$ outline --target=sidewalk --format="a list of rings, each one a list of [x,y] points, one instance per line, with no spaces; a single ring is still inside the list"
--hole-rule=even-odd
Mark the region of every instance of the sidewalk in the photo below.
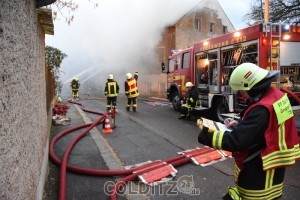
[[[87,199],[87,197],[90,199],[102,199],[101,197],[106,196],[103,189],[106,182],[115,180],[111,177],[106,177],[86,176],[78,174],[67,172],[67,190],[66,188],[67,199]],[[94,169],[108,169],[105,162],[91,133],[89,133],[84,137],[76,144],[71,153],[68,161],[68,165],[73,165],[79,167],[89,168]],[[58,198],[59,172],[59,168],[50,161],[49,162],[49,173],[45,187],[44,192],[44,200],[57,200]],[[67,113],[67,117],[71,118],[71,122],[70,125],[64,126],[52,126],[52,130],[51,139],[56,135],[62,131],[78,125],[84,124],[82,116],[77,110],[74,106],[67,103],[70,107]],[[68,134],[69,135],[64,136],[56,143],[55,148],[55,153],[57,157],[62,158],[63,153],[70,143],[83,129],[81,129]]]

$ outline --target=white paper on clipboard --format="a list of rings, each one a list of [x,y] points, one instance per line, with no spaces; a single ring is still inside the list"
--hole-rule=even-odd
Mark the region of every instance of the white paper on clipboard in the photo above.
[[[204,126],[210,129],[220,131],[232,131],[232,129],[227,128],[225,125],[225,124],[218,122],[208,119],[204,118],[200,118],[203,120],[203,126]]]

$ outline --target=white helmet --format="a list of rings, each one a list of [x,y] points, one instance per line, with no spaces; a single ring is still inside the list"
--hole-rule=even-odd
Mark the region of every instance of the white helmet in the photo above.
[[[77,81],[79,80],[77,77],[73,78]]]
[[[108,77],[108,79],[112,80],[113,78],[113,74],[109,74]]]
[[[127,73],[126,76],[127,79],[131,79],[132,78],[132,74],[131,73]]]
[[[186,86],[188,88],[193,86],[193,83],[192,82],[188,82],[185,84],[185,88]]]
[[[234,90],[240,90],[245,91],[252,90],[250,89],[261,81],[268,75],[268,71],[264,69],[263,69],[256,65],[252,63],[244,63],[240,65],[232,72],[229,82],[230,87]]]

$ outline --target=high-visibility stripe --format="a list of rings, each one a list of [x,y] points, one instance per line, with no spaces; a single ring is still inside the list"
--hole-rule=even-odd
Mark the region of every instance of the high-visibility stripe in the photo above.
[[[262,157],[263,165],[263,169],[265,170],[281,166],[281,165],[284,166],[291,165],[295,163],[295,160],[300,158],[300,155],[299,144],[295,144],[294,148],[283,150],[276,151],[266,156],[264,156]]]
[[[265,188],[266,189],[270,188],[273,184],[274,175],[275,171],[275,169],[270,169],[272,170],[267,170],[266,173]]]
[[[294,157],[284,158],[285,157],[279,158],[275,160],[270,161],[268,164],[263,164],[263,169],[266,170],[278,167],[293,165],[295,162],[295,157],[293,156]]]
[[[113,97],[117,96],[117,89],[116,82],[109,82],[107,83],[108,85],[108,89],[107,96],[109,97]]]
[[[279,141],[278,145],[281,151],[282,150],[286,150],[287,148],[287,147],[285,139],[285,124],[283,123],[279,125],[278,132],[278,143]]]
[[[124,92],[127,94],[129,94],[128,98],[131,98],[139,96],[137,85],[137,83],[135,79],[133,78],[134,79],[127,80],[127,82],[129,89],[126,91]]]
[[[235,162],[234,169],[235,167],[234,180],[236,182],[238,182],[238,177],[240,173],[240,170],[236,163]]]
[[[212,146],[212,147],[218,149],[222,149],[222,141],[224,133],[224,131],[216,131],[213,133]]]
[[[277,185],[272,186],[267,189],[261,190],[249,190],[242,188],[238,186],[237,187],[239,192],[242,197],[243,200],[261,200],[272,199],[278,197],[282,195],[282,189],[283,185],[282,183]]]

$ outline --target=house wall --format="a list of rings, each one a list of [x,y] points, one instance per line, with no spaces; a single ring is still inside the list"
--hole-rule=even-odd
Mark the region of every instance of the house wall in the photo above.
[[[222,21],[223,20],[218,17],[217,13],[210,9],[205,8],[199,11],[186,16],[179,21],[176,25],[176,49],[182,49],[187,48],[191,46],[197,42],[207,38],[217,37],[216,36],[224,34],[223,31],[223,25]],[[201,26],[200,30],[196,30],[194,27],[194,20],[198,18],[201,22]],[[214,23],[215,27],[215,31],[214,33],[210,32],[210,23]]]
[[[30,200],[35,199],[40,178],[43,159],[49,133],[47,125],[47,119],[45,85],[45,64],[44,33],[41,26],[38,21],[34,0],[12,0],[8,1],[1,1],[0,6],[0,108],[0,167],[1,171],[0,176],[0,199],[15,199]]]

